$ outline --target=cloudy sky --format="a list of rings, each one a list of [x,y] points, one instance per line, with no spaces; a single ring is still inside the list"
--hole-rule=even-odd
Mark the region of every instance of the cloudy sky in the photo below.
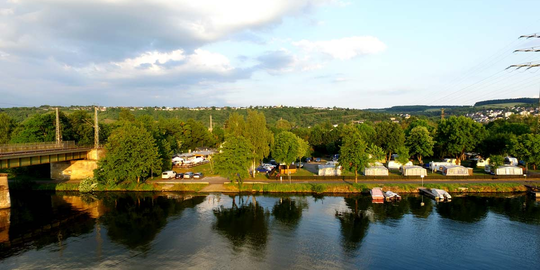
[[[540,39],[518,39],[519,35],[540,32],[539,1],[357,1],[335,0],[175,0],[0,0],[0,107],[54,105],[151,106],[240,106],[259,105],[332,106],[356,108],[370,108],[412,104],[471,104],[479,100],[539,95],[540,79],[535,69],[504,70],[510,64],[540,60],[540,53],[512,53],[515,49],[535,46]]]

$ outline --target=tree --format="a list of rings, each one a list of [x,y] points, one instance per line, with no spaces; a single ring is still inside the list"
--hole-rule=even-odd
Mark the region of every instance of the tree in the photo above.
[[[499,155],[493,155],[489,157],[491,158],[490,159],[489,163],[492,172],[498,168],[499,167],[503,165],[504,165],[504,160],[505,160],[503,156]]]
[[[246,125],[244,118],[244,116],[240,115],[241,114],[235,112],[230,115],[228,120],[226,121],[225,126],[226,135],[229,136],[243,136],[245,135]]]
[[[116,184],[120,182],[132,182],[136,180],[138,184],[141,179],[149,176],[151,171],[160,171],[161,167],[158,149],[154,139],[150,133],[145,128],[129,123],[125,123],[113,131],[105,147],[107,154],[104,158],[99,161],[96,175],[100,181],[110,184]]]
[[[272,150],[272,156],[278,163],[282,163],[286,164],[287,171],[288,173],[289,181],[291,181],[290,172],[289,168],[291,163],[297,159],[300,152],[300,148],[299,139],[296,135],[292,133],[287,131],[282,131],[284,132],[279,133],[275,136],[275,140],[274,146]]]
[[[405,165],[409,162],[410,155],[409,153],[409,149],[403,145],[396,150],[396,154],[398,155],[396,159],[398,162],[404,166]]]
[[[255,169],[256,163],[260,163],[264,157],[268,157],[273,138],[272,132],[267,128],[266,123],[266,119],[263,113],[260,113],[256,111],[249,110],[248,115],[246,121],[246,128],[244,133],[246,138],[248,139],[252,146],[252,158],[253,156],[252,165],[252,176],[255,177]]]
[[[375,143],[383,149],[388,154],[387,159],[391,157],[393,152],[396,152],[399,147],[404,146],[405,141],[405,137],[404,132],[401,128],[399,124],[391,122],[385,121],[387,122],[382,122],[378,123],[375,127],[376,135],[375,139]]]
[[[358,131],[347,134],[347,136],[343,138],[343,144],[340,150],[339,163],[343,168],[344,170],[348,170],[355,173],[355,183],[357,183],[358,172],[368,165],[369,160],[369,156],[366,152],[366,143],[362,139]]]
[[[249,169],[252,159],[252,146],[246,138],[239,136],[229,136],[223,144],[220,150],[220,153],[216,154],[214,158],[215,166],[215,171],[219,174],[227,178],[232,182],[236,179],[240,187],[243,183],[243,179],[249,176]]]
[[[47,113],[45,114],[36,114],[27,119],[14,130],[12,135],[11,142],[16,143],[43,142],[51,142],[55,141],[56,130],[55,129],[55,113]],[[73,139],[70,122],[68,118],[64,113],[60,112],[59,116],[62,140],[71,140]]]
[[[370,158],[369,162],[371,163],[384,161],[385,157],[385,153],[383,149],[372,143],[368,146],[367,151],[368,155],[369,153]]]
[[[16,126],[16,122],[10,117],[5,113],[0,113],[0,144],[6,144],[10,141],[12,132],[13,132]]]
[[[441,154],[448,154],[456,157],[458,164],[465,158],[465,152],[474,150],[477,145],[485,138],[485,128],[480,124],[469,118],[462,116],[457,117],[453,116],[447,119],[441,120],[438,127],[436,140],[439,145],[442,152]]]
[[[416,156],[420,164],[423,164],[422,157],[427,156],[433,155],[433,150],[434,142],[427,128],[423,126],[417,126],[411,130],[407,139],[407,145],[409,148],[411,155]]]
[[[518,137],[512,141],[511,151],[510,152],[514,155],[520,159],[525,161],[527,169],[529,164],[535,164],[534,168],[540,164],[540,134],[525,134]]]

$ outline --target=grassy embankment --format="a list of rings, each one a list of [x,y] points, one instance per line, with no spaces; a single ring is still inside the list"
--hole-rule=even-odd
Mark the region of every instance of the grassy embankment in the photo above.
[[[241,191],[236,184],[232,184],[226,185],[226,188],[233,192],[243,191],[241,192],[268,193],[368,193],[371,188],[380,187],[386,190],[390,190],[399,193],[418,193],[419,184],[391,184],[387,185],[375,184],[305,184],[273,184],[243,184]],[[436,188],[445,190],[449,192],[458,193],[478,193],[501,192],[523,192],[527,189],[521,184],[517,183],[483,183],[481,184],[425,184],[425,188]]]
[[[131,183],[122,183],[115,185],[99,185],[95,188],[94,192],[123,191],[151,192],[172,191],[184,191],[197,192],[207,186],[207,184],[179,184],[169,185],[165,184]],[[79,191],[79,183],[51,183],[29,182],[16,182],[14,183],[10,183],[10,190],[26,190],[49,191]]]

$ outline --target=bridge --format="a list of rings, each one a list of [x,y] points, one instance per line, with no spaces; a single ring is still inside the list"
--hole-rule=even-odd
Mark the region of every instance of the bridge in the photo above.
[[[34,143],[16,144],[0,145],[0,169],[7,169],[35,165],[57,162],[81,159],[86,159],[88,152],[92,149],[89,147],[77,147],[74,141],[63,141],[59,142],[52,142]]]
[[[50,164],[50,178],[54,180],[81,180],[88,177],[93,177],[94,170],[97,169],[97,160],[104,155],[104,151],[99,146],[99,127],[98,123],[97,106],[94,109],[94,147],[84,147],[78,146],[72,141],[62,141],[58,108],[55,109],[56,113],[56,140],[53,142],[47,142],[15,144],[0,145],[0,169],[8,169],[26,166],[45,164]],[[11,205],[8,182],[8,174],[4,173],[0,173],[0,209],[9,208]]]

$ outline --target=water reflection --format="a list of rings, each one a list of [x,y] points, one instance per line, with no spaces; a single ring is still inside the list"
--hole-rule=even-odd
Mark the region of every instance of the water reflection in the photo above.
[[[438,213],[441,217],[446,218],[457,221],[471,223],[478,222],[487,217],[488,209],[488,202],[487,198],[483,197],[471,196],[465,197],[454,197],[451,203],[439,203],[436,208]]]
[[[102,198],[104,206],[109,210],[99,219],[107,229],[107,234],[110,239],[131,249],[145,251],[150,249],[150,243],[167,223],[169,217],[178,217],[184,209],[191,208],[204,201],[205,197],[201,196],[196,197],[179,195],[173,198],[151,194],[128,193],[126,194],[108,194]]]
[[[229,207],[223,205],[213,210],[216,219],[212,227],[220,234],[224,236],[231,241],[234,250],[238,251],[242,247],[247,244],[251,248],[259,251],[263,250],[266,246],[268,235],[269,212],[258,204],[254,196],[230,196],[232,200],[231,206]]]
[[[336,218],[338,218],[340,222],[340,230],[342,238],[341,243],[344,250],[349,254],[359,249],[364,238],[368,230],[370,221],[369,218],[372,214],[370,210],[368,209],[371,203],[371,198],[366,196],[356,196],[351,198],[345,198],[345,202],[349,209],[348,211],[336,211]]]
[[[302,212],[308,208],[308,203],[306,197],[298,197],[294,198],[288,197],[281,197],[275,204],[272,209],[272,215],[282,224],[290,228],[291,229],[296,228],[302,217]]]
[[[433,210],[434,201],[429,198],[422,195],[418,195],[420,196],[408,196],[403,199],[407,201],[408,205],[409,203],[409,208],[412,215],[417,218],[421,218],[425,219],[429,217]]]
[[[287,195],[261,196],[199,196],[177,193],[106,193],[82,196],[78,194],[37,192],[12,195],[12,209],[0,211],[0,268],[36,268],[17,264],[18,260],[42,263],[44,268],[57,268],[48,264],[52,253],[58,263],[87,260],[81,267],[100,268],[104,265],[94,265],[92,260],[113,261],[110,265],[124,266],[123,261],[139,264],[150,261],[165,268],[186,268],[213,260],[227,261],[233,269],[245,266],[256,268],[293,268],[311,263],[330,268],[354,268],[359,260],[369,259],[383,266],[388,254],[396,254],[395,260],[404,268],[414,268],[414,264],[402,258],[411,258],[412,254],[430,253],[430,258],[437,258],[439,252],[463,259],[469,254],[459,253],[475,244],[481,245],[490,239],[495,242],[511,242],[513,247],[484,244],[478,253],[485,252],[485,258],[500,253],[500,248],[510,249],[512,258],[521,252],[528,256],[540,255],[538,250],[522,249],[522,244],[526,242],[535,247],[540,243],[535,234],[540,223],[540,203],[522,195],[496,195],[454,196],[453,202],[440,204],[421,196],[403,196],[402,202],[373,204],[369,196],[291,196]],[[424,237],[442,237],[447,246],[434,246],[420,239]],[[489,268],[472,260],[472,267]],[[82,251],[88,256],[79,258]],[[389,247],[382,243],[393,242]],[[211,264],[206,268],[219,267]],[[2,264],[7,261],[13,264]]]

